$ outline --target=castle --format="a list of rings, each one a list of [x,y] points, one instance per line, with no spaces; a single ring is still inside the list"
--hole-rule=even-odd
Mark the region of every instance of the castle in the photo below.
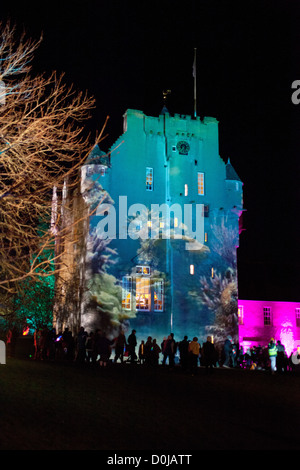
[[[229,160],[225,163],[219,154],[218,120],[211,117],[200,118],[177,114],[171,116],[165,106],[158,117],[147,116],[141,111],[128,109],[123,118],[123,133],[112,146],[108,157],[96,146],[82,170],[82,187],[90,187],[91,182],[99,185],[99,201],[103,195],[102,189],[106,190],[114,203],[104,204],[90,218],[90,229],[100,237],[110,239],[110,248],[117,252],[117,262],[109,267],[109,271],[119,282],[122,288],[122,308],[124,319],[128,318],[127,327],[136,329],[140,336],[161,338],[173,331],[177,337],[196,336],[202,341],[209,333],[220,340],[229,334],[237,339],[238,333],[237,308],[237,249],[239,242],[239,227],[243,206],[243,184]]]
[[[81,324],[90,331],[100,326],[112,334],[123,328],[126,332],[136,329],[138,338],[146,339],[149,335],[159,340],[173,331],[177,338],[197,336],[202,343],[209,333],[216,344],[222,344],[229,335],[245,349],[254,345],[266,345],[272,336],[281,340],[289,354],[300,344],[300,302],[280,302],[272,300],[243,300],[238,298],[237,254],[243,209],[243,184],[228,158],[226,163],[219,154],[218,121],[211,117],[200,118],[176,114],[172,117],[165,106],[158,117],[147,116],[142,111],[128,109],[123,117],[123,132],[107,154],[95,146],[81,170],[80,185],[69,201],[67,189],[63,190],[60,198],[61,214],[60,232],[72,227],[62,244],[58,233],[56,248],[60,266],[67,266],[63,276],[59,275],[56,284],[56,299],[53,324],[58,330],[67,325],[75,333]],[[54,208],[58,204],[56,192],[54,194]],[[72,224],[77,213],[80,223]]]

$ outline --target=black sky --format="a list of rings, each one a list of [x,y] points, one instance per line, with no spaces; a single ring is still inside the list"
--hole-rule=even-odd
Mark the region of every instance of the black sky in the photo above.
[[[97,104],[90,126],[92,131],[100,130],[107,115],[111,116],[106,130],[109,135],[102,147],[106,151],[122,132],[122,116],[128,108],[138,109],[149,115],[158,116],[162,108],[162,91],[170,88],[168,107],[170,113],[193,114],[193,85],[192,68],[194,48],[197,47],[197,111],[200,116],[214,116],[219,120],[220,154],[225,161],[229,158],[244,183],[244,202],[246,210],[238,255],[239,259],[239,298],[274,300],[300,300],[299,198],[299,140],[300,107],[291,102],[291,83],[300,78],[300,39],[299,35],[300,9],[299,1],[258,1],[173,0],[147,1],[113,0],[87,1],[22,2],[8,1],[1,5],[0,19],[5,22],[8,18],[19,27],[24,27],[30,37],[37,38],[43,32],[43,42],[34,60],[34,71],[50,73],[53,69],[65,73],[65,80],[95,96]]]

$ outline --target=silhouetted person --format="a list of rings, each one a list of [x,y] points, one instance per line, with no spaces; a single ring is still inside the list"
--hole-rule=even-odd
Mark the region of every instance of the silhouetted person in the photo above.
[[[231,354],[232,350],[231,336],[228,336],[226,340],[225,339],[224,348],[225,360],[223,366],[226,367],[230,367]]]
[[[127,341],[128,345],[128,350],[130,358],[130,362],[133,364],[135,362],[136,356],[135,349],[137,344],[136,335],[136,330],[133,329],[131,334],[129,336]]]
[[[81,325],[77,338],[77,358],[76,358],[79,363],[84,363],[86,358],[86,349],[87,337],[88,337],[87,333]]]
[[[146,365],[150,365],[151,357],[152,339],[152,338],[153,337],[149,336],[144,346],[144,353],[145,363]]]
[[[98,355],[100,355],[99,364],[102,367],[106,367],[109,361],[109,360],[111,353],[111,346],[114,342],[114,340],[109,340],[104,333],[98,335],[97,348]]]
[[[114,362],[118,362],[116,361],[120,358],[121,363],[123,363],[124,351],[127,345],[126,338],[123,332],[120,332],[119,336],[117,338],[115,346],[115,355]]]
[[[287,371],[287,361],[285,349],[279,339],[277,342],[277,347],[276,366],[277,372],[280,374]]]
[[[172,367],[174,366],[174,355],[175,357],[174,348],[174,340],[171,334],[170,334],[164,344],[163,355],[163,359],[162,364],[165,365],[168,358],[169,364],[169,366]]]
[[[216,361],[216,351],[211,338],[209,335],[206,342],[203,345],[202,352],[203,350],[203,356],[204,364],[206,369],[206,373],[211,372],[212,372]]]
[[[188,366],[188,360],[189,354],[188,349],[189,345],[189,341],[187,336],[184,336],[184,338],[179,344],[180,362],[181,365],[183,370],[187,370]]]
[[[155,367],[158,366],[159,362],[159,355],[161,351],[161,349],[157,343],[156,339],[153,339],[152,345],[150,353],[150,364]]]

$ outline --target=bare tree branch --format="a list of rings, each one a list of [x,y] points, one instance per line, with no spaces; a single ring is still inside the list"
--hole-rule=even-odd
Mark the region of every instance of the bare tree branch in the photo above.
[[[62,192],[65,182],[68,181],[68,190],[78,187],[80,175],[79,169],[95,145],[103,139],[104,127],[91,144],[91,136],[86,134],[84,125],[95,105],[95,100],[85,93],[76,91],[73,86],[67,86],[64,82],[64,76],[54,72],[48,77],[41,75],[30,77],[32,59],[42,39],[35,41],[26,38],[24,33],[17,39],[15,28],[8,23],[0,28],[0,222],[0,288],[12,292],[19,281],[27,277],[41,277],[53,274],[53,264],[57,264],[56,254],[53,256],[54,234],[45,229],[43,234],[40,227],[50,225],[53,186]],[[48,249],[52,254],[40,261],[41,257]],[[61,237],[67,236],[67,228],[61,233]],[[72,224],[80,223],[79,219]]]

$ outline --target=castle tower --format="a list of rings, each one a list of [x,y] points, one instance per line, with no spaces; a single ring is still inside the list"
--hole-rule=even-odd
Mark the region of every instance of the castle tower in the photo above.
[[[122,283],[122,303],[125,314],[130,312],[130,328],[135,328],[142,340],[149,335],[159,339],[173,331],[177,338],[196,335],[201,340],[205,339],[208,332],[215,331],[215,335],[229,334],[220,324],[216,326],[216,318],[225,315],[237,316],[237,298],[232,287],[236,277],[236,251],[239,235],[239,218],[242,211],[242,183],[230,162],[225,164],[219,153],[218,121],[211,117],[200,118],[176,114],[172,117],[165,107],[158,117],[147,116],[142,111],[128,109],[123,118],[123,133],[110,149],[110,162],[100,171],[98,180],[114,201],[112,213],[116,216],[116,231],[110,246],[118,251],[118,262],[111,267],[111,273]],[[104,227],[107,213],[92,216],[90,221],[91,227]],[[219,292],[220,298],[216,299],[216,291],[219,278],[223,283],[224,289]],[[85,166],[87,172],[91,161]]]

